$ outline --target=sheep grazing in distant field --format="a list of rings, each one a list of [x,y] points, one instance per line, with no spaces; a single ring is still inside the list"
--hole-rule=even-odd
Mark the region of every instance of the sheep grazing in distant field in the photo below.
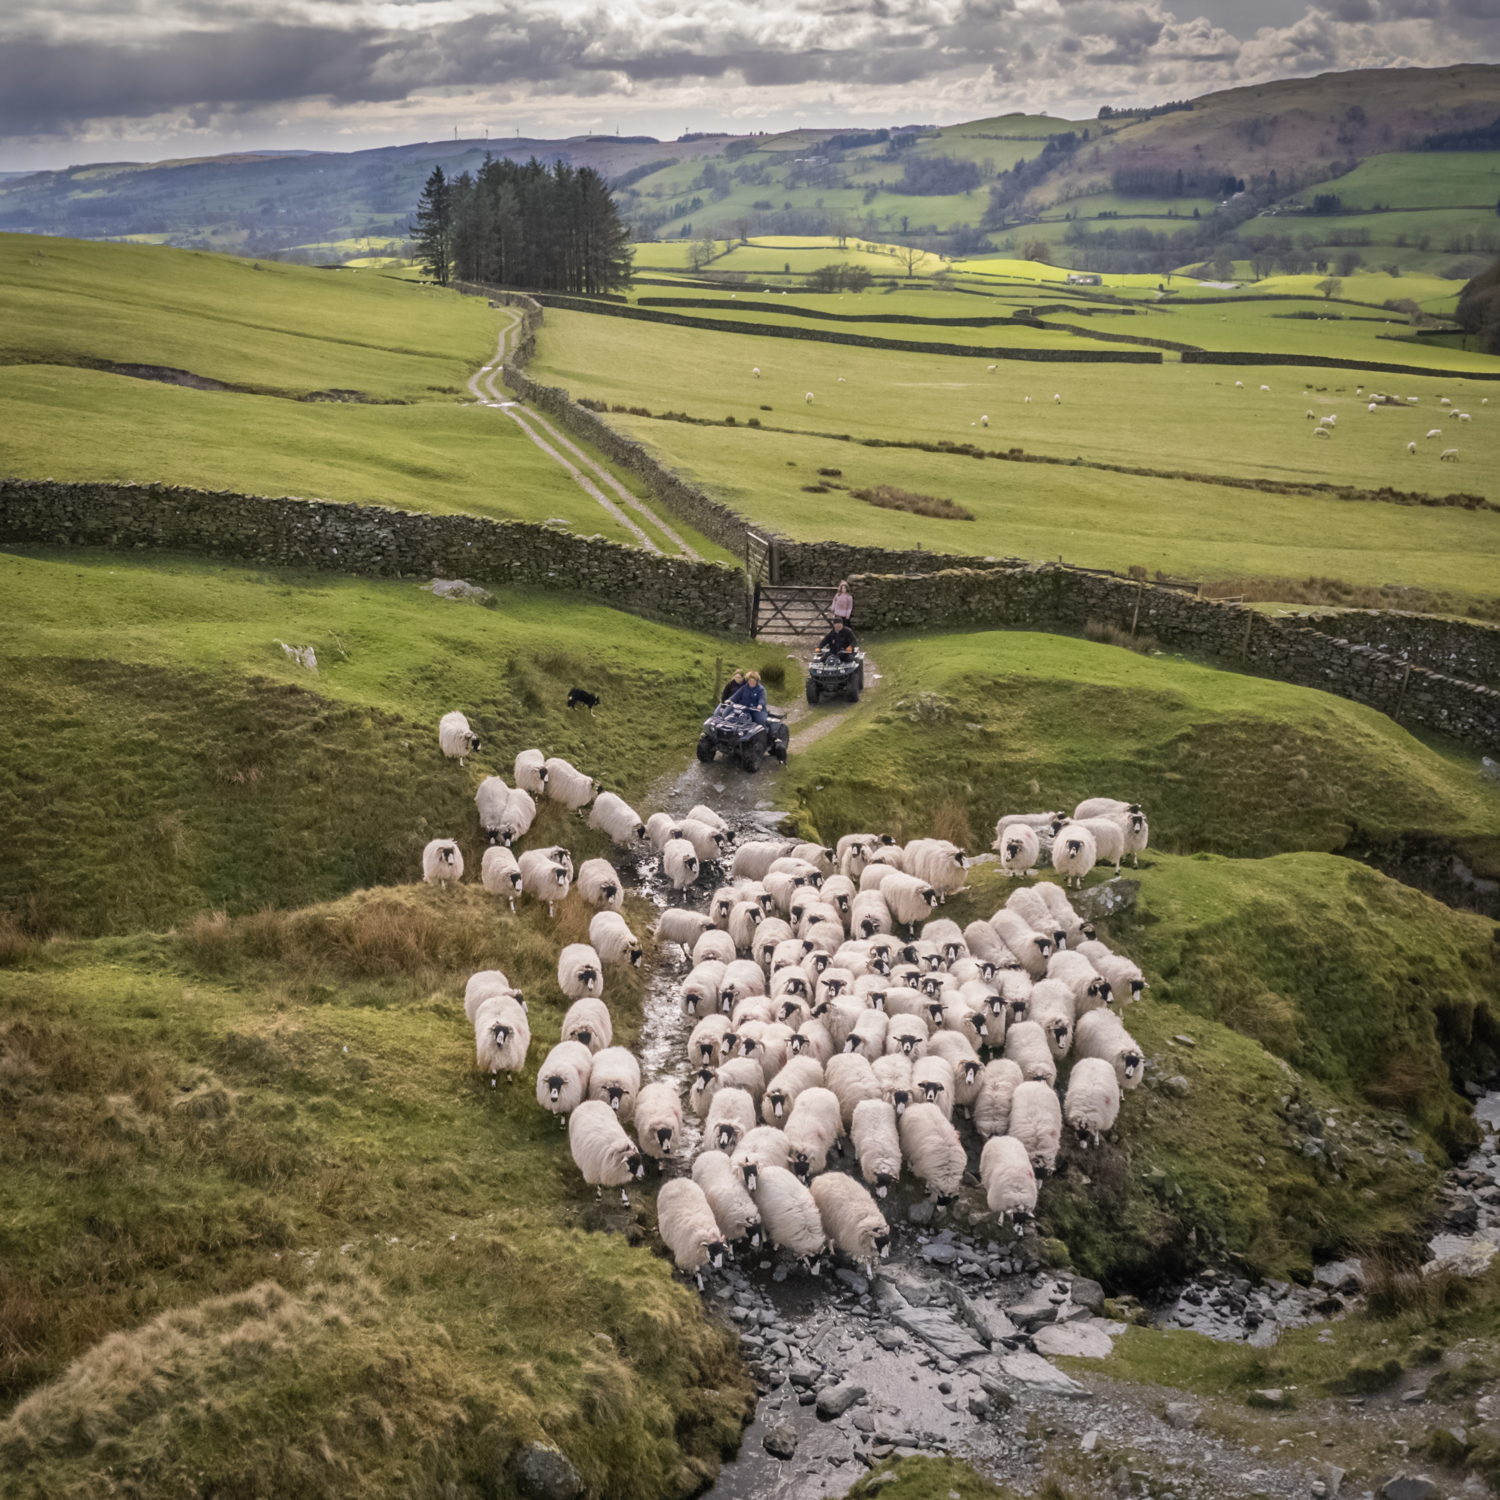
[[[681,997],[681,1005],[685,1014],[696,1017],[716,1013],[719,1008],[719,996],[726,965],[716,960],[705,960],[696,964],[683,982]],[[660,923],[657,930],[660,935]]]
[[[730,1155],[731,1163],[741,1175],[749,1192],[755,1193],[757,1189],[757,1173],[762,1167],[773,1166],[789,1171],[791,1146],[782,1130],[776,1127],[757,1126],[741,1139],[740,1143]]]
[[[907,872],[926,881],[936,892],[941,903],[948,894],[954,894],[964,889],[968,866],[966,855],[962,849],[947,840],[923,839],[913,841],[906,846],[903,855]]]
[[[612,1023],[607,1005],[598,997],[585,995],[576,999],[566,1012],[561,1031],[563,1040],[576,1040],[596,1054],[612,1044]]]
[[[805,402],[810,405],[814,399],[814,394],[810,391],[805,394]]]
[[[552,1048],[539,1068],[537,1079],[537,1098],[542,1107],[559,1116],[561,1125],[566,1122],[566,1116],[586,1101],[593,1055],[588,1047],[574,1039],[567,1039]]]
[[[611,910],[596,912],[590,923],[590,944],[605,964],[627,962],[632,966],[640,966],[644,949],[619,912]]]
[[[1440,399],[1440,406],[1445,407],[1451,406],[1451,402],[1450,398],[1444,397]]]
[[[1271,389],[1268,384],[1261,384],[1260,391],[1264,393],[1269,393]]]
[[[644,1166],[639,1151],[624,1130],[612,1109],[601,1101],[588,1100],[574,1110],[568,1123],[570,1151],[587,1184],[596,1186],[596,1196],[602,1197],[602,1186],[620,1187],[622,1200],[628,1207],[629,1198],[625,1188],[634,1177],[644,1177]]]
[[[863,1100],[883,1098],[881,1086],[875,1075],[870,1061],[860,1054],[846,1054],[840,1053],[830,1058],[826,1066],[823,1085],[836,1096],[839,1102],[842,1124],[846,1131],[850,1128],[854,1110]]]
[[[544,795],[549,774],[545,757],[539,749],[529,749],[519,753],[514,761],[513,776],[515,784],[536,796]]]
[[[1090,1012],[1080,1019],[1076,1029],[1075,1041],[1077,1058],[1099,1058],[1111,1064],[1122,1087],[1128,1090],[1138,1086],[1143,1074],[1144,1056],[1140,1047],[1125,1029],[1118,1017],[1111,1011],[1101,1009]]]
[[[515,857],[508,848],[497,845],[485,849],[481,864],[481,882],[484,889],[491,894],[506,896],[510,909],[515,910],[515,897],[521,887],[521,875],[519,866]]]
[[[654,939],[660,944],[675,943],[681,947],[685,958],[691,958],[693,946],[713,925],[710,919],[702,913],[683,909],[669,908],[662,913],[653,932]]]
[[[458,758],[462,766],[467,755],[478,751],[481,747],[480,739],[474,732],[464,714],[458,711],[452,711],[442,716],[439,726],[439,740],[442,753],[449,758]]]
[[[757,840],[741,844],[737,847],[731,866],[731,874],[736,879],[761,881],[776,860],[787,856],[796,845],[791,840]]]
[[[930,1194],[941,1201],[952,1199],[959,1191],[967,1162],[966,1153],[952,1124],[935,1103],[917,1102],[910,1105],[901,1116],[899,1130],[904,1158],[916,1176],[926,1183]]]
[[[742,1089],[724,1087],[714,1094],[705,1122],[704,1139],[720,1149],[731,1153],[742,1139],[756,1124],[754,1099],[750,1093]]]
[[[504,809],[494,835],[504,847],[510,847],[516,839],[523,837],[530,830],[536,814],[536,804],[530,793],[519,787],[514,787],[509,790]]]
[[[997,834],[992,847],[1000,854],[1002,867],[1008,876],[1014,878],[1034,873],[1040,853],[1040,841],[1037,831],[1028,825],[1016,823],[1003,828],[997,827]]]
[[[1413,441],[1408,443],[1407,450],[1409,454],[1415,455],[1417,451],[1417,444]]]
[[[1034,1172],[1040,1177],[1054,1170],[1061,1141],[1062,1117],[1061,1107],[1052,1084],[1040,1081],[1026,1081],[1018,1085],[1013,1096],[1008,1134],[1019,1141],[1025,1149]]]
[[[423,880],[427,883],[435,883],[445,890],[450,882],[456,884],[461,880],[464,870],[464,862],[462,853],[454,839],[439,839],[431,840],[424,848],[422,858]]]
[[[683,1114],[681,1099],[676,1086],[666,1081],[657,1081],[640,1088],[635,1104],[635,1125],[641,1150],[659,1163],[674,1154],[682,1132]]]
[[[693,1273],[701,1289],[703,1267],[710,1264],[716,1269],[722,1266],[727,1247],[709,1201],[702,1188],[691,1178],[675,1178],[662,1184],[657,1200],[658,1230],[663,1241],[672,1252],[676,1267],[681,1271]]]
[[[1369,412],[1373,412],[1377,410],[1377,403],[1372,401],[1368,405],[1367,409]],[[1314,415],[1313,412],[1309,411],[1307,416],[1311,417]]]
[[[890,911],[894,924],[904,925],[913,933],[917,923],[925,919],[939,901],[938,893],[928,881],[915,875],[896,871],[889,876],[880,884],[880,892]]]
[[[1053,398],[1055,404],[1060,404],[1062,399],[1060,393],[1056,393]]]
[[[1019,1066],[1026,1080],[1045,1081],[1049,1087],[1055,1083],[1057,1074],[1055,1058],[1046,1034],[1040,1024],[1029,1020],[1020,1020],[1010,1025],[1006,1032],[1004,1056]]]
[[[604,831],[614,843],[622,847],[634,848],[646,843],[646,827],[636,812],[615,793],[601,791],[591,808],[587,826]]]
[[[1017,911],[1006,906],[996,911],[990,919],[989,924],[1005,947],[1019,962],[1024,970],[1034,978],[1044,977],[1047,963],[1053,950],[1053,941],[1050,935],[1051,925],[1046,932],[1037,930]]]
[[[498,838],[510,791],[503,779],[497,776],[489,776],[482,780],[474,795],[481,829],[492,843]]]
[[[518,861],[522,879],[521,889],[523,894],[548,904],[549,917],[554,915],[554,903],[566,897],[570,883],[568,869],[545,851],[533,850],[521,853]]]
[[[1074,1065],[1069,1078],[1064,1104],[1064,1113],[1067,1123],[1077,1134],[1080,1148],[1092,1141],[1096,1146],[1103,1134],[1113,1127],[1120,1107],[1120,1082],[1110,1062],[1097,1058],[1080,1058]]]
[[[1032,404],[1032,398],[1028,395],[1023,398],[1023,404]]]
[[[761,378],[761,373],[758,367],[752,367],[752,374],[754,378]]]
[[[979,425],[983,428],[987,428],[989,425],[989,417],[983,414],[979,420]]]
[[[588,1091],[589,1098],[608,1104],[624,1123],[633,1118],[640,1089],[640,1065],[628,1048],[612,1046],[600,1050],[594,1055]]]
[[[1094,835],[1088,827],[1076,821],[1064,826],[1054,838],[1052,857],[1053,868],[1064,877],[1065,883],[1071,881],[1075,887],[1081,887],[1084,879],[1098,861],[1097,845]]]
[[[805,1262],[813,1260],[824,1250],[826,1239],[816,1201],[807,1187],[787,1169],[772,1164],[757,1167],[755,1185],[751,1190],[761,1214],[763,1230],[774,1245],[786,1249]]]
[[[580,811],[591,802],[600,788],[600,783],[575,769],[568,761],[553,756],[546,761],[546,795],[551,800],[556,801],[573,810]]]
[[[1313,430],[1313,437],[1318,438],[1326,439],[1330,438],[1330,432],[1328,428],[1321,425]]]
[[[1471,422],[1471,414],[1464,412],[1459,412],[1457,415],[1457,420],[1461,422]]]
[[[708,960],[716,960],[726,965],[737,957],[737,951],[734,941],[728,933],[712,927],[702,935],[694,946],[691,957],[695,966]]]
[[[577,883],[579,891],[585,902],[591,906],[618,911],[622,908],[624,896],[624,885],[618,873],[609,862],[601,858],[593,858],[585,861],[579,869]]]
[[[895,1109],[885,1098],[861,1100],[855,1107],[850,1130],[855,1152],[864,1180],[872,1186],[877,1197],[884,1198],[900,1176],[902,1156]]]
[[[824,1086],[824,1067],[812,1057],[793,1055],[766,1084],[760,1103],[761,1117],[767,1125],[783,1125],[799,1094],[807,1088]]]
[[[696,882],[699,874],[700,864],[692,844],[685,839],[669,839],[662,852],[662,867],[674,890],[679,891]]]
[[[522,992],[513,988],[504,973],[499,970],[484,970],[472,974],[466,984],[465,997],[465,1015],[470,1024],[474,1021],[479,1005],[493,994],[508,994],[518,1003],[524,1012],[527,1008]]]
[[[1019,1139],[1008,1135],[994,1135],[987,1141],[981,1154],[980,1176],[989,1209],[1001,1217],[1010,1217],[1017,1234],[1021,1233],[1021,1220],[1029,1219],[1034,1213],[1038,1197],[1038,1184],[1026,1147]]]
[[[1234,383],[1236,389],[1243,389],[1243,382],[1238,380]]]
[[[1442,429],[1431,429],[1426,434],[1426,439],[1429,441],[1442,437]]]
[[[725,1153],[714,1150],[701,1152],[692,1163],[692,1180],[703,1192],[723,1239],[731,1245],[747,1240],[752,1248],[760,1246],[762,1236],[761,1216],[740,1172]]]
[[[1008,1129],[1012,1101],[1015,1089],[1024,1079],[1020,1064],[1007,1057],[993,1059],[985,1066],[973,1107],[974,1126],[981,1137],[988,1138],[1004,1135]]]
[[[510,994],[493,993],[481,1001],[474,1017],[474,1025],[478,1068],[494,1075],[504,1072],[511,1075],[524,1067],[530,1043],[528,1019],[520,1003]]]
[[[851,1177],[842,1173],[831,1173],[814,1179],[809,1187],[818,1209],[823,1230],[835,1248],[870,1269],[876,1260],[888,1255],[890,1228],[868,1191]]]
[[[1459,451],[1455,448],[1451,448],[1443,451],[1440,455],[1440,461],[1446,461],[1457,462],[1459,458]]]

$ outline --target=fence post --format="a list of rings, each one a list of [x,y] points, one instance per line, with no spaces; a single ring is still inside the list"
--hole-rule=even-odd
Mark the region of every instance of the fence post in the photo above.
[[[1398,697],[1397,705],[1391,717],[1394,722],[1399,723],[1401,711],[1404,704],[1404,699],[1412,669],[1412,664],[1408,662],[1405,668]]]
[[[718,704],[723,683],[723,657],[720,655],[716,657],[715,673],[714,702]]]
[[[1133,639],[1136,633],[1141,598],[1145,583],[1139,581],[1130,630],[1130,634]]]
[[[756,637],[758,629],[758,618],[761,590],[760,582],[754,584],[749,633],[752,639]]]
[[[1254,618],[1254,613],[1247,604],[1245,607],[1247,612],[1246,625],[1240,653],[1241,661],[1247,659],[1248,649],[1250,641]]]

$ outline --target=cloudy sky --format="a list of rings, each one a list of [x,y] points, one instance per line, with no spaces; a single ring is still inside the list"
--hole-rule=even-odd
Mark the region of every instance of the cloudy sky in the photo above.
[[[564,135],[589,131],[674,137],[686,130],[779,130],[801,124],[951,122],[1019,109],[1085,118],[1105,103],[1152,103],[1234,85],[1336,69],[1500,61],[1500,0],[1078,0],[431,0],[8,0],[0,10],[0,171],[261,148],[353,149],[460,135]]]

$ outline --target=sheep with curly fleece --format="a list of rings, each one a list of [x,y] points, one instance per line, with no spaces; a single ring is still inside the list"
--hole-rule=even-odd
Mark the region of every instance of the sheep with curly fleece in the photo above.
[[[481,747],[480,739],[472,729],[465,715],[458,711],[450,711],[441,717],[439,727],[440,749],[445,756],[459,759],[462,766],[467,755],[479,751]]]
[[[612,1045],[612,1023],[608,1008],[601,999],[591,996],[583,996],[573,1002],[566,1013],[562,1026],[562,1039],[579,1041],[595,1054]]]
[[[868,1191],[850,1176],[839,1172],[817,1177],[810,1183],[810,1190],[818,1208],[823,1229],[830,1243],[850,1258],[872,1270],[875,1261],[888,1255],[890,1228]]]
[[[1018,1236],[1022,1231],[1022,1221],[1034,1216],[1038,1195],[1037,1179],[1024,1144],[1013,1136],[999,1134],[988,1139],[981,1153],[980,1176],[989,1209],[1003,1219],[1009,1217]]]
[[[585,996],[601,996],[603,991],[603,968],[599,955],[591,945],[577,943],[566,945],[559,955],[557,975],[559,987],[567,998],[576,999]]]
[[[644,1164],[638,1149],[625,1132],[613,1110],[602,1102],[590,1100],[581,1104],[573,1111],[568,1123],[570,1151],[587,1184],[596,1186],[596,1197],[602,1197],[602,1186],[620,1187],[622,1200],[627,1207],[630,1199],[625,1189],[633,1178],[644,1176]]]
[[[508,993],[491,993],[479,1003],[474,1019],[477,1065],[480,1071],[489,1071],[493,1077],[502,1072],[512,1075],[524,1067],[530,1043],[530,1032],[526,1014],[519,1003]]]
[[[595,1053],[589,1083],[588,1098],[606,1103],[617,1113],[623,1123],[633,1118],[640,1087],[640,1065],[627,1047],[610,1046]]]
[[[1026,1152],[1034,1172],[1039,1176],[1045,1176],[1054,1170],[1061,1142],[1062,1110],[1052,1084],[1030,1079],[1018,1085],[1013,1096],[1008,1134],[1020,1142]]]
[[[966,1153],[952,1124],[936,1104],[916,1101],[901,1115],[899,1130],[904,1159],[915,1175],[926,1183],[930,1194],[940,1201],[951,1200],[959,1192],[967,1162]]]
[[[1008,1131],[1011,1106],[1015,1089],[1024,1079],[1021,1067],[1010,1058],[996,1058],[987,1063],[973,1107],[973,1121],[978,1134],[985,1139],[1003,1135]]]
[[[544,796],[549,775],[546,758],[539,749],[529,749],[519,753],[514,761],[513,776],[514,784],[535,796]]]
[[[623,799],[613,792],[600,792],[590,810],[587,827],[603,831],[617,846],[634,849],[645,846],[647,837],[646,826],[637,813]]]
[[[1119,1080],[1111,1063],[1104,1059],[1087,1057],[1076,1060],[1070,1074],[1063,1107],[1066,1121],[1076,1134],[1081,1149],[1092,1141],[1096,1146],[1104,1134],[1112,1128],[1118,1116],[1121,1096]]]
[[[660,1165],[663,1160],[674,1155],[682,1135],[683,1119],[682,1101],[675,1084],[660,1080],[641,1087],[635,1103],[635,1126],[641,1150]]]
[[[521,853],[518,861],[522,879],[521,888],[523,895],[547,903],[549,916],[554,915],[556,902],[564,899],[568,894],[570,879],[567,867],[553,859],[547,851],[533,850]]]
[[[692,1179],[703,1191],[723,1239],[731,1245],[746,1241],[754,1249],[760,1245],[762,1237],[761,1215],[751,1196],[742,1176],[725,1153],[716,1150],[700,1152],[692,1164]]]
[[[638,968],[643,959],[644,949],[620,913],[612,910],[597,912],[591,920],[589,929],[590,943],[605,965],[624,962]]]
[[[593,1055],[589,1048],[578,1041],[569,1039],[552,1048],[539,1068],[536,1089],[539,1104],[559,1117],[559,1125],[565,1125],[567,1116],[586,1100]]]
[[[450,883],[456,884],[461,880],[464,870],[464,859],[457,843],[451,839],[440,838],[429,841],[424,848],[422,858],[423,879],[425,883],[436,884],[445,890]]]
[[[619,874],[609,862],[601,858],[592,858],[584,862],[578,871],[577,885],[582,898],[588,905],[603,909],[621,910],[624,898],[624,884]]]
[[[511,912],[515,910],[515,898],[521,887],[521,873],[516,859],[509,849],[500,845],[493,845],[484,851],[481,864],[481,884],[488,893],[507,897]]]

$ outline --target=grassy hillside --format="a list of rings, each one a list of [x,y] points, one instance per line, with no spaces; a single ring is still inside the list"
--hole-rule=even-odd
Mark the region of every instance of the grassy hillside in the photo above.
[[[0,474],[68,480],[163,481],[253,493],[299,495],[540,522],[559,517],[579,533],[634,544],[635,539],[507,417],[472,403],[466,381],[492,358],[511,315],[491,310],[482,300],[362,272],[333,272],[153,247],[104,245],[0,234]],[[234,387],[208,391],[105,371],[106,364],[164,366]]]
[[[366,885],[410,881],[420,870],[420,849],[432,836],[458,836],[475,871],[481,851],[473,792],[486,773],[510,778],[516,752],[538,745],[635,797],[658,766],[692,743],[722,644],[565,597],[508,589],[495,610],[435,598],[417,585],[245,571],[185,560],[143,562],[105,553],[0,555],[6,664],[0,683],[0,816],[11,852],[0,880],[0,908],[78,933],[158,929],[212,907],[239,913],[300,906]],[[435,723],[454,706],[465,711],[485,745],[463,768],[439,754]],[[537,837],[600,853],[604,841],[552,805],[538,821]],[[604,697],[595,716],[565,710],[567,689],[584,683]],[[317,677],[286,659],[277,640],[316,649]]]

